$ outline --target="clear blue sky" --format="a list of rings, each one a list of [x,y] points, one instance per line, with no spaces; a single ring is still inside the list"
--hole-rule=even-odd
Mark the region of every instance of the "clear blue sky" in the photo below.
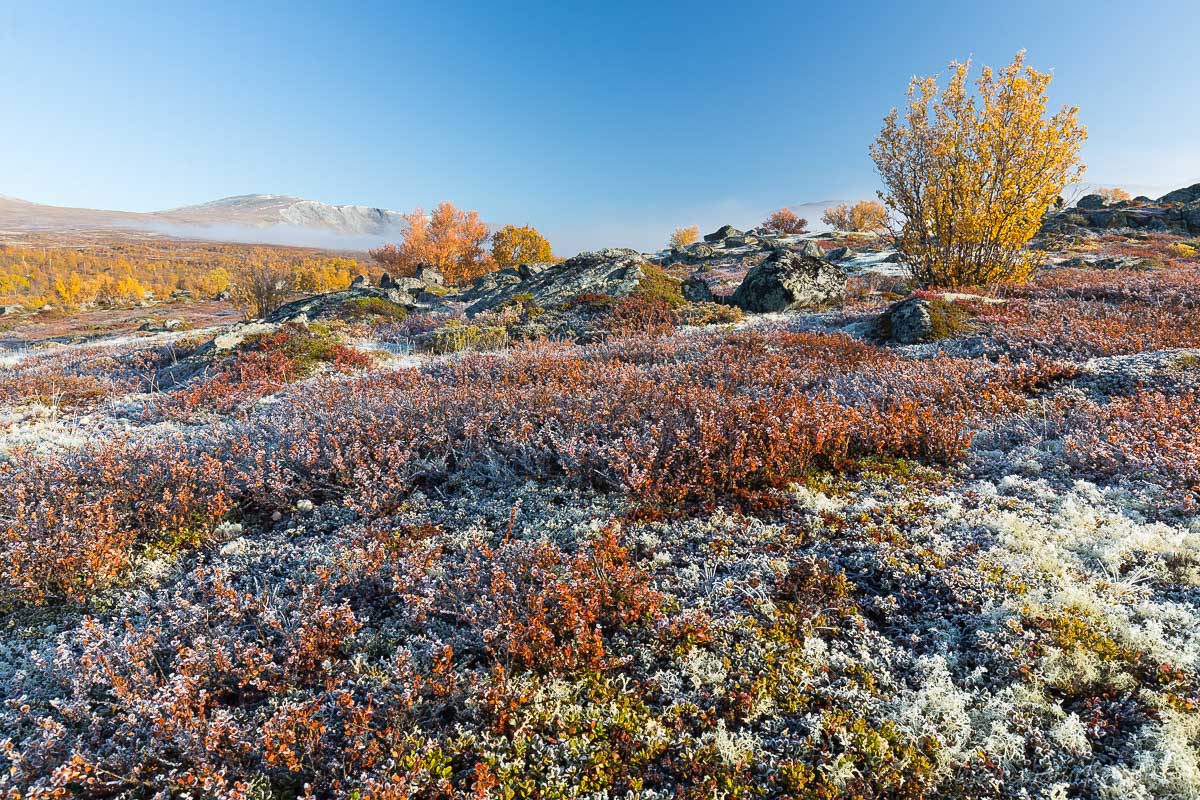
[[[0,4],[0,103],[0,193],[51,204],[152,211],[237,194],[265,192],[404,210],[448,199],[496,223],[535,223],[563,253],[604,244],[650,247],[681,223],[754,225],[763,213],[779,206],[871,195],[877,184],[866,150],[888,108],[901,102],[910,75],[935,73],[956,57],[999,66],[1024,47],[1033,67],[1054,70],[1053,101],[1078,104],[1091,136],[1085,152],[1091,182],[1166,188],[1200,181],[1200,7],[1196,0],[906,3],[893,0],[759,3],[478,3],[11,2]]]

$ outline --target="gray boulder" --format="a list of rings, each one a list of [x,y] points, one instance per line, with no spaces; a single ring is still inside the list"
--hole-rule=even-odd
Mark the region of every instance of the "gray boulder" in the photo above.
[[[1105,207],[1105,201],[1104,197],[1098,194],[1089,194],[1080,198],[1076,205],[1078,208],[1088,210],[1096,210]]]
[[[968,300],[985,305],[1005,302],[974,295],[939,295],[931,298],[912,296],[893,304],[875,320],[873,332],[875,336],[900,344],[913,344],[961,337],[973,331],[975,312],[955,301]]]
[[[790,247],[792,249],[802,255],[813,258],[825,258],[825,252],[814,240],[806,239]]]
[[[445,284],[444,276],[435,268],[432,265],[425,264],[418,266],[413,276],[427,285],[432,285],[441,286]]]
[[[930,302],[923,298],[911,297],[894,304],[887,309],[876,322],[876,333],[882,337],[901,344],[912,344],[932,339],[934,325]]]
[[[840,246],[829,251],[825,254],[825,258],[832,262],[836,262],[846,260],[853,258],[856,254],[851,248],[844,246]]]
[[[781,250],[774,253],[763,262],[749,271],[731,298],[731,303],[749,312],[775,312],[803,308],[821,307],[840,304],[844,301],[847,277],[839,267],[825,260],[790,251]]]
[[[351,288],[366,288],[372,286],[368,276],[364,274],[360,274],[353,279],[351,283]]]
[[[731,236],[744,236],[743,232],[735,228],[731,225],[726,224],[714,232],[704,236],[704,241],[711,244],[721,242]]]
[[[681,292],[684,298],[691,302],[713,302],[713,294],[709,285],[704,279],[697,276],[691,276],[684,281],[681,286]]]
[[[533,263],[523,263],[517,266],[517,271],[522,280],[527,280],[546,271],[554,266],[554,262],[535,262]]]

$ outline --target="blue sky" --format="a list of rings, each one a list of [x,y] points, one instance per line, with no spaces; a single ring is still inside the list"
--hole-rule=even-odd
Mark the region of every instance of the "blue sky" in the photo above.
[[[656,246],[678,225],[754,224],[777,206],[872,195],[878,184],[866,150],[888,108],[901,103],[910,75],[936,73],[957,57],[1000,66],[1022,47],[1034,67],[1053,70],[1052,101],[1079,105],[1091,137],[1085,150],[1089,182],[1167,188],[1200,182],[1200,7],[1195,0],[1006,2],[664,3],[232,3],[206,2],[0,3],[0,104],[0,193],[51,204],[146,211],[259,191],[404,210],[448,199],[494,223],[535,224],[563,254],[600,245]]]

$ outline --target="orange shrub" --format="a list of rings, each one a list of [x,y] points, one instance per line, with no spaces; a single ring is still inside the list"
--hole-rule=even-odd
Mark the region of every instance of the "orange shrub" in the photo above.
[[[1113,203],[1132,199],[1131,193],[1120,187],[1099,188],[1094,192],[1104,198],[1106,203]]]
[[[760,226],[778,234],[802,234],[807,231],[808,221],[797,216],[790,208],[783,208],[772,213]]]
[[[1088,404],[1074,414],[1067,441],[1069,458],[1077,466],[1104,476],[1154,476],[1176,491],[1183,500],[1194,509],[1200,502],[1200,404],[1200,393],[1193,391],[1176,394],[1140,390],[1132,397],[1115,397],[1106,405]]]

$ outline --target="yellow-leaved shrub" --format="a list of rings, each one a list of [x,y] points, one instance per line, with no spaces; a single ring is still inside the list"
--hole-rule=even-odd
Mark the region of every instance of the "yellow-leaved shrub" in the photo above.
[[[520,226],[506,225],[493,234],[491,254],[497,266],[502,269],[515,267],[520,264],[553,261],[553,255],[550,243],[532,226]]]
[[[670,247],[684,247],[699,241],[700,235],[698,226],[693,225],[686,227],[678,227],[672,234],[669,241]]]
[[[1030,276],[1036,261],[1024,247],[1039,229],[1043,216],[1067,183],[1078,179],[1083,173],[1079,152],[1087,133],[1078,120],[1078,108],[1065,106],[1053,116],[1047,116],[1047,89],[1052,77],[1024,65],[1023,51],[1002,71],[984,67],[973,94],[966,84],[971,63],[952,63],[949,84],[940,91],[936,77],[914,78],[910,85],[905,115],[893,108],[870,151],[887,191],[880,196],[899,219],[894,233],[915,280],[924,285],[978,285],[1000,280],[1023,281]]]

